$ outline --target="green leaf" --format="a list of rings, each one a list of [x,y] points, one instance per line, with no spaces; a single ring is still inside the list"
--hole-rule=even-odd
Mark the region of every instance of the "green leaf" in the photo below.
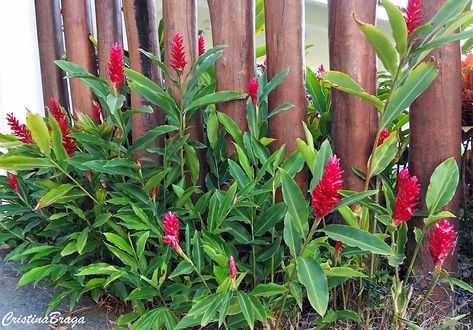
[[[368,276],[364,274],[349,267],[333,267],[325,271],[325,275],[329,277],[345,277],[349,278],[356,277],[366,277]]]
[[[280,169],[282,184],[282,190],[284,202],[287,204],[287,211],[290,215],[293,222],[293,226],[301,238],[305,237],[307,234],[309,229],[308,220],[309,215],[308,206],[305,198],[301,191],[294,180],[287,172],[282,169]]]
[[[469,313],[465,314],[458,315],[450,318],[449,318],[441,323],[441,324],[434,329],[435,330],[439,330],[448,329],[454,324],[465,317],[469,315]]]
[[[146,147],[151,141],[155,140],[158,136],[166,134],[170,132],[178,130],[179,129],[175,126],[171,125],[162,125],[164,126],[159,126],[149,131],[144,135],[139,138],[129,147],[127,151],[128,155],[132,155],[135,152]]]
[[[147,232],[142,233],[138,240],[136,244],[136,255],[139,256],[143,255],[143,254],[145,250],[145,246],[150,234],[149,231],[145,231]]]
[[[404,83],[393,91],[381,123],[381,128],[385,128],[404,110],[409,107],[418,96],[427,89],[437,76],[438,73],[435,64],[431,62],[423,62],[409,73]]]
[[[286,211],[286,203],[278,203],[266,209],[256,221],[254,226],[255,228],[254,236],[260,236],[267,231],[271,229],[284,218],[284,215]]]
[[[430,214],[432,214],[444,206],[448,204],[455,194],[459,180],[459,170],[455,159],[452,156],[440,164],[434,171],[430,179],[430,183],[426,195],[426,204]]]
[[[89,228],[87,226],[80,234],[77,240],[77,251],[80,255],[81,254],[86,245],[88,237],[89,232]]]
[[[386,69],[394,76],[396,73],[398,65],[397,62],[397,53],[394,47],[390,41],[384,33],[373,25],[361,22],[355,15],[355,19],[359,26],[361,30],[374,48],[379,58],[383,64]]]
[[[190,172],[191,176],[191,180],[194,185],[196,185],[197,181],[198,181],[200,172],[200,164],[195,149],[190,145],[186,144],[185,147],[185,162]]]
[[[234,141],[239,145],[243,145],[243,138],[242,133],[240,129],[236,124],[229,116],[222,112],[217,112],[217,115],[220,122],[224,127],[226,131],[230,134]]]
[[[207,135],[211,148],[216,148],[218,140],[218,119],[217,114],[215,111],[211,111],[208,117],[207,122]]]
[[[115,246],[131,255],[132,256],[134,255],[134,251],[132,247],[120,236],[113,233],[103,233],[103,234],[109,242],[113,243]]]
[[[33,139],[38,146],[41,151],[46,157],[50,158],[50,142],[49,131],[45,123],[43,118],[38,114],[34,114],[28,111],[26,117],[27,126],[31,133]]]
[[[255,287],[251,293],[255,296],[258,297],[269,297],[276,296],[282,294],[288,290],[282,285],[273,283],[269,283],[267,284],[260,284]]]
[[[268,119],[277,114],[283,111],[288,110],[294,107],[294,105],[290,103],[284,103],[278,106],[269,113],[268,118]]]
[[[447,282],[452,286],[456,286],[460,288],[473,294],[473,287],[467,283],[459,279],[448,276],[440,281],[441,282]]]
[[[185,275],[190,274],[193,270],[193,266],[189,263],[186,261],[181,261],[171,274],[170,273],[169,278],[173,278],[181,275]]]
[[[398,150],[397,145],[397,132],[392,132],[389,137],[385,139],[383,143],[375,149],[374,154],[370,157],[372,157],[371,164],[371,172],[370,176],[374,176],[379,174],[386,169],[386,168],[392,161],[396,155]]]
[[[402,13],[400,9],[387,0],[383,0],[382,3],[387,13],[389,20],[392,32],[392,36],[396,43],[396,47],[400,55],[404,55],[407,49],[407,38],[408,32],[406,24]]]
[[[350,191],[351,194],[347,197],[343,198],[341,202],[339,204],[335,205],[332,211],[333,212],[345,206],[347,206],[359,201],[366,199],[366,198],[376,194],[379,190],[366,190],[368,191],[356,192],[352,192]],[[340,191],[344,193],[350,192],[348,191]]]
[[[424,218],[424,222],[425,226],[429,226],[434,223],[438,220],[445,218],[456,218],[456,216],[452,213],[448,211],[442,211],[436,214],[430,215],[426,218]]]
[[[313,173],[313,178],[311,181],[310,186],[310,190],[312,191],[318,183],[322,177],[323,176],[324,168],[328,161],[328,159],[333,153],[332,148],[331,150],[330,142],[326,139],[322,144],[319,150],[315,159],[315,163]]]
[[[203,96],[194,100],[186,107],[185,112],[198,107],[203,107],[212,104],[222,103],[227,101],[243,99],[246,97],[246,94],[241,93],[240,91],[232,90],[225,91],[219,91],[209,94]]]
[[[136,288],[127,296],[126,301],[132,300],[145,299],[149,299],[154,297],[158,295],[158,294],[157,290],[151,287],[138,287],[140,288]]]
[[[329,296],[327,279],[322,269],[318,263],[312,259],[307,257],[298,259],[297,264],[297,273],[300,283],[306,288],[309,301],[311,305],[319,315],[324,316],[326,312],[329,300]]]
[[[250,329],[254,329],[254,323],[256,319],[254,311],[249,297],[248,294],[243,291],[238,291],[237,295],[237,299],[241,310],[250,328]]]
[[[358,96],[367,101],[376,107],[378,111],[382,112],[384,107],[383,102],[377,97],[368,93],[356,82],[348,75],[342,72],[334,71],[327,71],[321,74],[321,78],[328,83],[334,88]]]
[[[56,157],[59,161],[61,161],[67,158],[67,154],[62,142],[62,134],[61,129],[54,116],[50,115],[48,118],[49,125],[51,128],[51,138],[53,150]]]
[[[341,207],[340,208],[339,206],[338,211],[342,216],[348,225],[356,228],[359,228],[358,221],[354,212],[346,205]]]
[[[286,213],[284,220],[284,224],[283,235],[284,241],[289,248],[291,255],[294,257],[298,256],[301,250],[302,246],[302,241],[295,229],[293,227],[293,222],[289,213]]]
[[[44,196],[40,198],[36,207],[37,209],[46,207],[54,203],[59,199],[65,195],[72,189],[75,187],[71,184],[62,184],[60,185],[55,187],[48,191]]]
[[[258,100],[261,101],[261,100],[265,100],[269,93],[277,87],[283,80],[287,75],[290,71],[287,69],[282,71],[277,74],[263,87],[259,96],[258,95]]]
[[[32,282],[38,283],[40,280],[48,276],[55,268],[53,265],[46,265],[42,266],[36,267],[22,275],[18,282],[17,287],[17,288],[23,286]]]
[[[375,254],[386,255],[393,255],[393,252],[389,246],[378,237],[366,231],[356,228],[343,225],[336,224],[332,224],[326,226],[319,230],[320,231],[325,233],[332,239],[336,241],[341,241],[348,246],[357,247],[364,251],[367,251]]]
[[[198,231],[196,229],[194,236],[193,242],[192,257],[197,269],[200,271],[204,265],[204,255],[203,251],[202,244]]]
[[[46,159],[32,157],[20,156],[6,154],[0,157],[0,168],[6,170],[11,170],[15,171],[28,170],[39,168],[47,168],[53,165]]]

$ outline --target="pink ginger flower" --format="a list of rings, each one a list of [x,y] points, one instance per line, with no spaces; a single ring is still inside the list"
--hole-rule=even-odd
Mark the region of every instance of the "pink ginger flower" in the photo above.
[[[234,281],[236,280],[237,272],[237,270],[235,262],[233,256],[230,256],[229,259],[229,269],[231,280]]]
[[[444,219],[436,222],[433,227],[433,232],[430,237],[430,241],[429,250],[433,260],[436,269],[441,269],[444,262],[450,253],[455,247],[456,243],[457,232],[455,232],[454,227],[448,220]]]
[[[20,192],[19,189],[19,185],[16,176],[12,174],[8,174],[7,176],[9,184],[14,191],[15,191],[18,196]]]
[[[421,25],[423,20],[422,15],[422,0],[408,0],[408,2],[407,6],[405,10],[404,17],[407,27],[409,36],[413,33],[415,29]]]
[[[343,247],[343,243],[341,241],[337,241],[335,244],[335,257],[339,258],[340,252]]]
[[[118,89],[119,85],[124,81],[124,60],[123,51],[119,43],[114,43],[111,48],[110,53],[108,66],[109,74],[110,79],[115,89]]]
[[[252,78],[249,82],[248,86],[249,94],[253,103],[255,109],[256,109],[258,100],[257,92],[258,92],[259,83],[257,79],[258,78]]]
[[[15,117],[13,113],[9,113],[11,114],[7,114],[6,119],[7,119],[7,123],[11,130],[14,135],[19,138],[20,141],[27,144],[32,144],[33,142],[32,136],[31,133],[25,124],[20,124],[16,117]]]
[[[390,135],[390,131],[386,129],[383,129],[380,134],[377,144],[377,146],[379,146],[383,144],[384,140],[386,140]]]
[[[64,147],[69,156],[72,156],[75,152],[76,148],[76,144],[74,139],[69,136],[70,132],[70,128],[65,114],[62,110],[60,106],[54,98],[50,98],[49,105],[50,109],[50,113],[51,113],[58,123],[61,129],[63,144]]]
[[[93,109],[92,107],[93,112],[93,116],[92,120],[97,124],[100,124],[101,122],[101,108],[99,103],[95,101],[93,101]]]
[[[155,185],[154,187],[153,185],[151,193],[152,194],[152,198],[153,202],[156,202],[157,193],[157,189]]]
[[[170,66],[180,74],[181,74],[185,67],[187,63],[185,56],[184,40],[182,35],[178,32],[173,36],[172,40],[171,53],[170,62]]]
[[[396,226],[403,222],[405,222],[409,220],[417,209],[418,204],[419,200],[420,188],[417,177],[415,176],[410,176],[408,169],[404,169],[399,172],[397,183],[397,190],[398,190],[394,205],[393,219]]]
[[[206,52],[205,47],[205,40],[203,35],[201,33],[198,38],[198,52],[199,56],[203,55]]]
[[[178,254],[181,250],[179,244],[179,221],[175,213],[169,212],[164,215],[163,222],[163,231],[166,235],[162,239],[164,244],[171,246]]]

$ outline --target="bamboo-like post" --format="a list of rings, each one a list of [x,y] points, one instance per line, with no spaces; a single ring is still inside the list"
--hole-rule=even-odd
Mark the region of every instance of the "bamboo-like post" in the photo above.
[[[164,59],[170,73],[177,79],[177,75],[175,75],[174,71],[170,66],[170,55],[172,43],[172,39],[175,33],[179,33],[183,36],[186,59],[188,63],[184,70],[183,75],[187,74],[191,66],[196,60],[198,56],[197,43],[197,4],[196,0],[163,0],[164,47]],[[196,113],[189,122],[189,127],[188,131],[190,140],[203,141],[204,130],[200,113]],[[198,149],[197,153],[200,163],[200,177],[198,183],[201,187],[205,185],[206,164],[205,149]],[[176,90],[172,82],[168,81],[166,83],[167,88],[176,96]]]
[[[434,170],[441,162],[450,157],[454,156],[458,164],[460,164],[461,130],[461,113],[462,109],[461,98],[462,81],[461,70],[461,59],[460,46],[458,42],[436,48],[428,58],[433,57],[437,64],[439,71],[438,77],[424,93],[410,106],[410,131],[409,164],[410,171],[417,176],[421,185],[421,208],[425,209],[425,196],[431,175]],[[415,264],[416,274],[424,275],[432,271],[433,266],[428,247],[429,235],[426,235]],[[433,17],[444,3],[444,0],[432,0],[424,2],[422,14],[425,21]],[[457,189],[457,194],[445,208],[458,216],[459,204],[459,194]],[[448,257],[444,265],[445,269],[454,272],[457,267],[457,255]],[[422,227],[424,221],[420,218],[414,218],[409,225]],[[414,242],[413,237],[410,241]]]
[[[58,99],[61,104],[68,106],[67,87],[67,83],[63,78],[63,74],[59,68],[52,62],[61,58],[64,54],[64,48],[60,12],[60,5],[59,0],[35,0],[36,21],[40,60],[42,84],[43,98],[44,105],[47,106],[51,97]]]
[[[156,8],[156,2],[153,0],[148,1],[134,0],[123,0],[123,8],[128,46],[130,65],[131,69],[140,72],[158,84],[162,86],[163,83],[160,69],[155,65],[143,54],[138,50],[141,48],[152,53],[158,58],[160,58],[160,49],[157,25]],[[132,136],[134,140],[145,134],[151,129],[164,124],[164,113],[158,106],[153,106],[153,113],[143,113],[134,115],[132,119]],[[137,92],[132,92],[131,97],[131,107],[136,109],[148,103]],[[150,154],[144,151],[138,151],[135,156],[138,159],[144,156],[151,157],[158,160],[157,154]],[[163,147],[164,143],[164,137],[160,136],[152,142],[152,146]]]
[[[121,45],[123,44],[122,29],[122,20],[121,9],[119,0],[100,0],[95,2],[96,21],[97,31],[98,62],[99,66],[99,73],[101,77],[107,80],[109,79],[108,72],[108,64],[110,51],[112,44],[116,42]]]
[[[281,145],[286,144],[286,156],[297,150],[296,137],[304,138],[303,124],[307,119],[307,100],[305,88],[304,41],[304,0],[265,0],[264,5],[265,10],[267,67],[268,79],[272,79],[277,73],[289,68],[289,72],[284,80],[269,96],[269,111],[273,110],[279,105],[286,102],[292,103],[294,107],[290,110],[282,112],[272,117],[269,122],[270,136],[276,139],[270,146],[273,151],[279,149]],[[306,190],[306,185],[307,176],[305,172],[300,172],[296,177],[296,181],[301,189]]]
[[[208,0],[212,30],[212,37],[214,45],[227,45],[222,55],[217,61],[215,65],[217,90],[239,90],[246,93],[248,92],[248,83],[255,73],[255,52],[254,29],[255,21],[254,4],[254,0],[244,0],[240,1],[226,0]],[[240,128],[243,132],[247,130],[247,125],[246,118],[243,114],[245,113],[246,100],[236,100],[219,105],[219,110],[230,116]],[[229,138],[227,141],[227,150],[230,154],[234,151],[234,147]]]
[[[67,60],[81,66],[90,73],[95,74],[97,71],[96,66],[95,51],[89,37],[92,31],[90,4],[90,0],[61,0],[63,12],[64,33],[65,37],[66,53]],[[72,101],[72,107],[75,112],[81,112],[88,115],[93,119],[93,112],[92,107],[93,95],[92,90],[77,79],[73,78],[70,82]]]
[[[359,16],[362,21],[374,24],[377,4],[377,0],[330,0],[329,5],[329,36],[330,70],[341,71],[348,74],[364,88],[370,94],[376,94],[376,59],[374,50],[358,27],[353,17],[353,13]],[[344,188],[359,191],[364,190],[363,181],[352,171],[352,167],[366,172],[367,162],[373,146],[378,124],[378,116],[375,108],[366,101],[356,96],[332,89],[332,117],[331,126],[334,152],[341,158],[341,165],[344,171]]]

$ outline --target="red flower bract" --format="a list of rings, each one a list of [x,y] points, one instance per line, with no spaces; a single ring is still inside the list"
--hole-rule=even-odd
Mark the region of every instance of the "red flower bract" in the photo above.
[[[396,226],[403,222],[408,221],[416,210],[418,203],[419,196],[420,192],[420,185],[418,184],[418,180],[416,176],[411,177],[407,169],[403,169],[398,173],[397,188],[398,192],[395,200],[394,205],[393,219]]]
[[[12,174],[8,174],[7,176],[9,184],[14,191],[18,194],[19,194],[19,185],[16,176]]]
[[[93,101],[93,112],[94,118],[92,118],[93,120],[96,124],[100,124],[101,122],[101,109],[100,104],[95,101]]]
[[[110,79],[113,85],[116,90],[124,79],[124,60],[123,51],[119,43],[114,43],[111,48],[110,53],[108,66],[109,74]]]
[[[407,26],[409,36],[417,27],[419,27],[422,23],[422,0],[408,0],[408,2],[407,6],[405,10],[404,18]]]
[[[249,82],[248,86],[249,94],[253,103],[254,108],[256,108],[258,99],[257,95],[259,84],[257,78],[252,78]]]
[[[13,113],[6,115],[6,117],[8,126],[10,126],[11,130],[14,135],[18,137],[21,142],[29,144],[33,143],[31,132],[30,132],[25,124],[19,124],[19,122],[13,114]]]
[[[390,131],[386,129],[383,129],[380,134],[377,144],[377,146],[380,146],[384,141],[386,139],[390,136]]]
[[[340,241],[337,241],[335,245],[335,257],[339,257],[341,249],[342,249],[343,245],[344,244]]]
[[[62,111],[60,106],[53,97],[49,100],[50,112],[58,123],[61,129],[63,144],[64,147],[69,156],[73,155],[76,149],[76,144],[74,140],[69,136],[70,132],[70,127],[69,127],[65,113]]]
[[[436,269],[440,269],[446,259],[450,253],[455,247],[456,241],[457,232],[454,231],[454,227],[447,219],[442,219],[434,224],[433,228],[433,232],[430,237],[430,243],[429,247],[430,253],[433,259],[434,263]]]
[[[164,244],[169,245],[175,250],[179,252],[180,249],[179,244],[179,221],[175,213],[169,212],[164,215],[163,222],[163,231],[166,235],[162,238]]]
[[[187,63],[185,56],[184,40],[182,35],[178,32],[173,36],[171,50],[170,65],[172,68],[180,73],[183,71]]]
[[[199,56],[203,55],[206,52],[205,47],[205,40],[203,35],[201,33],[198,38],[198,50]]]
[[[339,191],[342,187],[343,182],[342,177],[343,172],[340,167],[339,162],[340,160],[334,155],[329,157],[327,165],[324,168],[324,174],[315,188],[312,193],[312,199],[311,203],[313,208],[314,215],[319,219],[328,214],[333,208],[337,204],[341,201]]]
[[[235,262],[233,256],[230,256],[229,259],[229,270],[230,276],[233,282],[234,281],[235,281],[237,275],[237,271]]]
[[[157,190],[156,186],[153,186],[152,189],[151,193],[152,195],[152,199],[155,203],[157,195]]]

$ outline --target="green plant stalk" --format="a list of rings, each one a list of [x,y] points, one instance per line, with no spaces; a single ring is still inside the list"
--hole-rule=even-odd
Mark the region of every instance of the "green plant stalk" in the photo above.
[[[177,84],[180,95],[179,106],[179,137],[181,138],[185,135],[186,125],[186,117],[184,111],[183,97],[182,88],[184,82],[184,78],[181,73],[180,75],[179,73],[179,83]],[[181,146],[179,153],[180,163],[181,173],[181,177],[184,178],[185,176],[184,163],[185,165],[184,154],[184,146]]]
[[[399,267],[397,264],[395,267],[395,283],[393,280],[394,290],[395,294],[393,303],[395,312],[395,317],[399,317],[399,308],[397,302],[399,296],[398,295],[398,286],[400,283],[399,271]],[[391,246],[393,250],[394,251],[396,247],[395,233],[393,230],[391,233],[391,237],[392,243],[391,241]]]
[[[435,286],[437,285],[441,271],[438,269],[437,268],[434,272],[434,274],[428,290],[422,300],[418,305],[411,318],[413,320],[415,320],[416,317],[427,300],[429,296],[432,292]]]
[[[177,253],[183,257],[183,259],[191,264],[195,271],[198,275],[207,289],[210,295],[212,293],[208,285],[200,271],[198,269],[190,258],[181,250]]]
[[[426,229],[425,227],[422,231],[421,236],[415,247],[414,253],[413,254],[407,271],[405,277],[406,281],[408,281],[413,268],[413,266],[417,257],[418,254],[424,237],[425,235]]]

